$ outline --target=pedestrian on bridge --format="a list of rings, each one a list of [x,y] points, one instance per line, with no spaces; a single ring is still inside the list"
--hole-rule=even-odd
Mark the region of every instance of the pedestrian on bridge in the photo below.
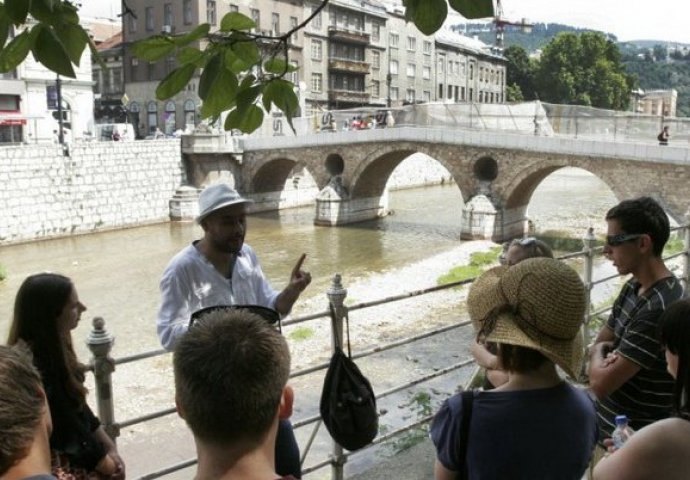
[[[161,303],[157,320],[157,331],[159,339],[164,348],[172,350],[177,342],[188,329],[192,314],[205,308],[222,305],[253,305],[273,309],[283,316],[290,312],[294,303],[311,281],[311,274],[301,269],[306,256],[302,254],[293,269],[287,286],[281,291],[274,290],[263,273],[257,255],[251,247],[244,243],[247,228],[246,221],[246,208],[252,201],[241,197],[238,192],[225,183],[218,183],[208,187],[200,194],[198,222],[204,231],[203,237],[185,248],[172,259],[166,268],[160,281]],[[276,445],[276,469],[279,474],[301,477],[298,447],[289,420],[280,421]]]
[[[657,137],[659,141],[659,145],[667,146],[669,141],[670,135],[668,126],[664,126],[662,130]]]

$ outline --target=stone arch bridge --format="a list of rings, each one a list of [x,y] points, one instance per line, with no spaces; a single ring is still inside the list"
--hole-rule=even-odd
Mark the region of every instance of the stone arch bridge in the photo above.
[[[533,192],[546,176],[563,167],[578,167],[596,175],[608,185],[619,200],[647,194],[656,198],[676,221],[682,221],[690,203],[690,148],[555,137],[534,136],[496,131],[481,131],[402,127],[390,129],[332,132],[291,137],[287,136],[244,139],[236,152],[185,153],[189,171],[190,157],[197,157],[194,168],[218,168],[218,155],[225,155],[224,165],[230,170],[238,189],[255,200],[258,205],[271,199],[277,184],[282,188],[294,167],[303,166],[312,175],[319,189],[316,204],[315,223],[332,226],[377,218],[385,214],[386,207],[382,199],[387,181],[396,166],[412,153],[424,153],[441,163],[449,172],[461,191],[464,206],[458,204],[458,214],[463,216],[463,238],[489,238],[498,241],[522,235],[526,227],[526,210]],[[191,177],[199,179],[199,171]]]

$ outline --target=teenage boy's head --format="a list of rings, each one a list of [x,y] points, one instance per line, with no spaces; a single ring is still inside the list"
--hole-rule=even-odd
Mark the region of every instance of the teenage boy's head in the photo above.
[[[646,241],[643,237],[647,237],[651,243],[651,250],[654,256],[660,257],[664,247],[670,236],[670,227],[668,217],[661,206],[653,199],[649,197],[641,197],[636,199],[624,200],[607,212],[606,217],[609,227],[609,234],[607,238],[607,248],[615,247],[628,243]]]
[[[40,375],[32,363],[31,352],[23,344],[11,347],[0,345],[0,478],[4,476],[7,471],[27,456],[37,435],[41,434],[40,428],[47,437],[52,427]]]
[[[186,421],[196,438],[207,444],[237,446],[248,451],[260,445],[278,418],[290,417],[292,405],[292,391],[286,386],[290,369],[290,356],[288,346],[283,336],[259,316],[242,310],[218,310],[201,317],[188,331],[176,346],[173,359],[175,376],[176,401],[180,414]]]

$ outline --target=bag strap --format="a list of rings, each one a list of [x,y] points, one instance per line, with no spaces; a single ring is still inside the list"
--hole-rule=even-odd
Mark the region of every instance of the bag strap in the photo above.
[[[458,447],[458,458],[462,463],[462,468],[458,476],[459,480],[467,480],[469,477],[467,462],[467,453],[469,438],[469,433],[473,407],[473,403],[475,394],[474,390],[466,390],[461,393],[462,407],[462,415],[460,427],[460,441]]]
[[[348,358],[352,358],[351,350],[349,328],[349,317],[347,308],[343,305],[345,324],[346,329],[345,331],[347,342],[347,350]],[[332,328],[334,327],[336,322],[336,318],[335,311],[333,305],[329,303],[329,308],[332,324]],[[336,348],[342,349],[343,346],[340,344],[340,340],[334,336],[334,339]]]

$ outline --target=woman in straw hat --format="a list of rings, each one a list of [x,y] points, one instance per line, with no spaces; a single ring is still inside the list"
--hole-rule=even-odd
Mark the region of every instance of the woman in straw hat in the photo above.
[[[508,381],[508,374],[499,368],[499,363],[496,353],[496,345],[492,343],[486,343],[475,340],[470,346],[470,350],[479,366],[484,368],[484,383],[483,388],[487,390],[500,386]],[[553,258],[553,254],[551,248],[544,242],[534,237],[527,237],[513,240],[509,243],[504,244],[504,253],[498,258],[502,265],[511,266],[529,258],[536,258],[540,257]]]
[[[435,474],[437,480],[451,479],[463,472],[467,478],[500,479],[580,479],[585,471],[597,437],[596,415],[593,403],[585,393],[562,380],[556,369],[556,364],[572,377],[580,370],[584,348],[581,328],[585,306],[585,289],[576,271],[556,260],[547,258],[532,258],[511,267],[501,266],[487,271],[474,282],[468,296],[468,311],[479,332],[479,340],[497,343],[500,366],[508,372],[508,382],[494,390],[455,395],[444,403],[432,423],[431,436],[437,450]]]
[[[690,467],[690,383],[690,299],[676,301],[660,316],[660,340],[664,345],[668,371],[675,379],[673,398],[673,417],[656,422],[641,429],[626,442],[625,447],[599,462],[594,469],[593,478],[597,480],[620,479],[662,479],[666,480],[687,479]]]

